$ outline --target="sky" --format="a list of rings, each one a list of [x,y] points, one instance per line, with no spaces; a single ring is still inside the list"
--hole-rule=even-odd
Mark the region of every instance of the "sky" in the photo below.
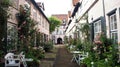
[[[34,0],[37,2],[43,2],[44,3],[45,11],[44,12],[46,16],[51,16],[53,14],[68,14],[68,11],[72,10],[71,9],[72,0]]]

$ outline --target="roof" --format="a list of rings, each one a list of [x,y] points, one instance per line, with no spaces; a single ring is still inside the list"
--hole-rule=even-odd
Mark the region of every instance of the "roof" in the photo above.
[[[42,12],[42,14],[48,22],[49,24],[50,22],[46,16],[43,12],[39,7],[37,4],[34,0],[30,0],[34,6],[38,9],[41,14]]]
[[[62,20],[66,19],[67,22],[68,20],[68,15],[66,14],[53,14],[55,15],[51,15],[57,18],[62,21]]]

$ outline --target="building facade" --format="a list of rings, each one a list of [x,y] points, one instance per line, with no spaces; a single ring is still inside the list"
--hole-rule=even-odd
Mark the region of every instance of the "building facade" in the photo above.
[[[36,22],[37,24],[36,27],[38,29],[38,32],[42,33],[44,41],[48,41],[49,40],[49,35],[51,34],[49,33],[49,25],[50,25],[50,23],[48,19],[45,15],[43,11],[43,10],[41,10],[41,8],[38,5],[34,0],[31,0],[31,18],[33,18]],[[42,9],[43,9],[43,8]]]
[[[13,47],[13,49],[17,49],[18,41],[18,24],[19,22],[17,17],[19,16],[17,15],[20,11],[20,6],[22,5],[23,6],[27,5],[30,9],[30,15],[31,19],[33,19],[34,20],[36,24],[35,28],[37,29],[37,32],[41,33],[43,37],[44,41],[45,42],[49,40],[49,33],[50,35],[49,30],[49,23],[50,23],[48,19],[45,15],[44,13],[34,0],[10,0],[10,3],[12,3],[12,6],[9,6],[9,11],[8,12],[10,15],[7,22],[7,40],[6,44],[8,44],[5,46],[12,45]],[[37,37],[38,36],[34,37],[37,38]],[[36,45],[36,42],[35,43]]]
[[[86,14],[88,15],[88,21],[92,26],[93,30],[90,31],[94,32],[92,34],[93,39],[102,32],[106,32],[104,33],[106,34],[108,38],[111,38],[115,41],[113,42],[119,43],[120,39],[119,38],[119,34],[118,36],[119,32],[119,19],[120,21],[119,15],[120,17],[119,13],[119,9],[120,5],[119,6],[120,1],[116,1],[110,0],[112,1],[100,0],[93,0],[93,2],[87,1],[83,1],[83,3],[86,2],[86,8],[87,6],[88,8],[88,10],[85,10],[87,11],[78,15],[81,15],[79,19],[79,21],[81,17],[82,19],[82,15],[83,17],[85,13]],[[88,4],[91,3],[91,6],[88,6],[87,4]],[[82,9],[82,8],[78,10],[84,11]],[[112,3],[112,5],[109,4]],[[82,7],[82,4],[81,5]]]
[[[94,41],[95,38],[103,32],[104,32],[105,35],[109,38],[113,39],[114,44],[115,43],[118,43],[119,45],[120,41],[120,34],[119,36],[120,32],[119,28],[120,22],[119,24],[120,20],[120,4],[119,6],[120,1],[114,0],[80,0],[77,2],[81,4],[80,5],[77,10],[77,8],[75,8],[79,5],[75,5],[72,9],[73,9],[72,11],[72,15],[69,19],[69,24],[67,28],[66,29],[66,36],[69,36],[67,37],[71,36],[75,37],[74,34],[76,31],[77,27],[81,28],[80,24],[81,25],[83,23],[89,23],[90,27],[90,31],[91,41]],[[79,31],[79,38],[84,39],[82,34],[81,33],[80,29]],[[84,18],[87,17],[87,19]]]
[[[65,31],[64,33],[66,26],[67,21],[68,23],[68,15],[66,14],[54,14],[56,15],[51,15],[57,18],[61,21],[61,25],[57,28],[55,30],[52,34],[53,42],[56,44],[63,44],[64,42]]]

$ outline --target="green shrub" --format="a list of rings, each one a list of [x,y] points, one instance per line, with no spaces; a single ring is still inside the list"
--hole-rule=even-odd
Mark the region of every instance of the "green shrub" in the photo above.
[[[40,59],[44,58],[44,50],[40,49],[36,49],[30,48],[28,53],[26,54],[27,58],[31,58],[40,60]]]
[[[50,42],[44,44],[44,48],[45,52],[47,52],[51,51],[52,48],[53,50],[53,44]]]
[[[29,48],[28,53],[27,52],[25,56],[27,57],[25,58],[32,58],[34,60],[30,62],[27,62],[28,66],[29,67],[39,67],[40,65],[40,59],[44,58],[45,57],[44,54],[44,50],[40,48],[32,49],[34,48]]]
[[[76,49],[80,51],[84,50],[83,49],[83,47],[81,43],[80,43],[76,45]]]
[[[3,53],[4,53],[1,49],[0,51],[0,59],[3,58]]]
[[[40,61],[39,60],[35,60],[35,59],[31,62],[27,62],[28,67],[40,67]]]

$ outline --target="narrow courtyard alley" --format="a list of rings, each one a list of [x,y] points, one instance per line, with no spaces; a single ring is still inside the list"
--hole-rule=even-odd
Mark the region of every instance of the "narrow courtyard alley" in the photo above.
[[[66,46],[59,46],[58,49],[57,56],[54,64],[53,67],[78,67],[80,66],[76,64],[78,63],[72,62],[71,63],[72,56],[73,55],[69,53],[65,47]]]
[[[120,67],[120,0],[0,0],[0,67]]]

